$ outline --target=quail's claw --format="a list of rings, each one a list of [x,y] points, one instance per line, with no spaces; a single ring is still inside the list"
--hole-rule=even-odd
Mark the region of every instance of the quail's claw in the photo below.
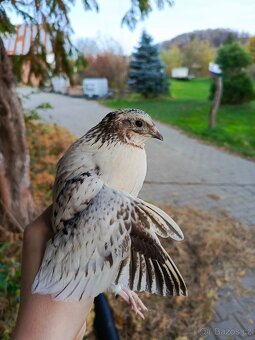
[[[148,311],[148,308],[144,305],[142,301],[139,297],[135,292],[132,292],[133,296],[134,296],[136,301],[139,306],[139,308],[140,308],[144,311]]]
[[[134,312],[144,319],[143,311],[147,311],[148,310],[136,293],[132,291],[127,288],[122,288],[122,290],[118,293],[125,301],[131,305],[132,310],[134,310]]]
[[[123,300],[129,304],[130,303],[128,295],[122,290],[121,291],[117,293],[120,297],[122,297]]]
[[[144,314],[138,309],[136,309],[135,313],[139,315],[142,319],[145,319]]]

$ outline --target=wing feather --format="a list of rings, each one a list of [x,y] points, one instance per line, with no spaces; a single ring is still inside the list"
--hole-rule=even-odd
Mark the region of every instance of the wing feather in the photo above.
[[[154,222],[155,228],[156,233],[160,236],[164,238],[166,238],[170,237],[178,241],[183,240],[184,238],[183,234],[180,228],[175,221],[162,210],[159,208],[147,202],[141,201],[140,199],[140,205],[141,209],[147,213]]]
[[[78,300],[96,296],[110,288],[113,283],[126,286],[135,291],[147,291],[162,295],[187,295],[186,286],[176,266],[161,245],[157,235],[179,239],[183,238],[181,230],[172,219],[161,210],[139,199],[134,198],[128,194],[109,187],[95,174],[77,176],[74,181],[70,180],[58,193],[56,197],[55,207],[58,211],[53,218],[56,230],[60,229],[48,243],[46,249],[42,264],[32,286],[32,293],[51,294],[55,300]],[[62,204],[68,209],[68,213],[60,217],[62,212]],[[84,197],[83,191],[88,192],[88,196]],[[83,199],[76,200],[79,194]]]

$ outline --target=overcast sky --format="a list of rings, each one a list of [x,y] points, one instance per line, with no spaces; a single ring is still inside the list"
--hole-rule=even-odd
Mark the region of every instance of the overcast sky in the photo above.
[[[195,30],[211,28],[230,28],[242,32],[246,32],[255,35],[255,0],[176,0],[173,7],[166,6],[164,10],[160,11],[155,8],[148,18],[137,25],[136,29],[132,32],[126,27],[121,27],[121,20],[125,13],[130,7],[131,0],[98,0],[100,8],[99,13],[84,11],[81,0],[77,0],[74,8],[71,9],[70,14],[71,23],[74,30],[74,39],[84,37],[88,37],[92,38],[99,35],[112,37],[121,44],[125,53],[129,54],[137,44],[141,35],[141,31],[145,28],[148,33],[152,35],[156,43],[173,38],[177,35]],[[22,22],[13,16],[13,20],[14,24]]]
[[[144,29],[153,36],[156,42],[160,42],[174,37],[182,33],[189,32],[194,30],[212,28],[229,28],[250,33],[255,35],[255,0],[175,0],[175,5],[171,8],[167,7],[161,11],[155,9],[146,20],[138,24],[136,29],[132,32],[126,27],[121,27],[121,19],[130,6],[130,0],[99,0],[100,9],[100,13],[86,12],[83,11],[82,4],[78,1],[75,7],[71,11],[71,21],[76,37],[94,37],[100,34],[110,36],[121,43],[125,52],[130,53],[139,40],[142,30]]]

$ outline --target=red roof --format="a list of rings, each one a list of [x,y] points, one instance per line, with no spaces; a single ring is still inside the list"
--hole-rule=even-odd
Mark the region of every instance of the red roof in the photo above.
[[[31,45],[37,34],[38,30],[37,26],[30,25],[32,26],[22,24],[24,25],[16,25],[16,33],[7,36],[3,38],[4,44],[8,55],[26,55],[29,51]],[[52,53],[52,48],[49,36],[45,31],[42,26],[39,26],[40,42],[45,48],[47,53]]]

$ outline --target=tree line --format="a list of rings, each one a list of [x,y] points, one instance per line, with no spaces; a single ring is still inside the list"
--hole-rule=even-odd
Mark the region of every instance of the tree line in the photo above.
[[[124,95],[128,87],[132,91],[144,95],[144,97],[166,93],[170,94],[167,78],[171,77],[172,69],[178,67],[188,67],[190,73],[198,77],[209,77],[210,75],[208,68],[210,62],[216,62],[221,66],[223,73],[223,87],[222,104],[238,104],[252,100],[254,97],[254,91],[252,81],[254,75],[255,61],[255,37],[251,37],[242,44],[229,34],[224,43],[218,48],[213,47],[208,40],[198,40],[194,37],[187,43],[181,46],[173,45],[167,50],[160,50],[160,47],[154,43],[152,38],[145,32],[144,32],[138,45],[130,57],[126,57],[118,44],[108,43],[107,48],[103,51],[94,51],[94,57],[89,51],[89,44],[83,44],[88,54],[84,56],[88,62],[86,69],[82,72],[82,76],[107,77],[111,86],[117,95]],[[211,94],[207,96],[212,99],[215,89],[213,84],[211,90]]]

